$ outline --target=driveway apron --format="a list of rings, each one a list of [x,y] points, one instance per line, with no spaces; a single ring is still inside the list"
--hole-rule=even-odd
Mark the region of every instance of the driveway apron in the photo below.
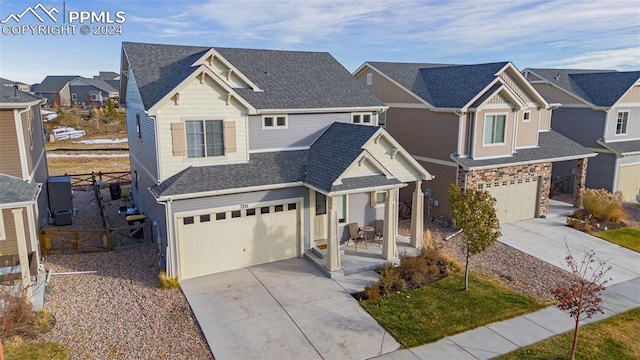
[[[398,349],[399,345],[339,284],[328,278],[305,260],[296,258],[182,281],[181,286],[189,302],[216,359],[366,359]]]

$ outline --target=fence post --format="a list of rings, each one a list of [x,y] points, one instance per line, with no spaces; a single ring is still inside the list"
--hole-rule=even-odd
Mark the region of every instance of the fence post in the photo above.
[[[48,254],[48,252],[51,248],[51,246],[50,237],[47,235],[45,230],[41,227],[40,228],[40,235],[41,253],[43,256]]]
[[[105,232],[102,237],[103,246],[108,249],[109,249],[109,246],[107,232]]]
[[[73,248],[76,253],[77,253],[79,245],[78,242],[79,234],[78,232],[74,232],[73,235]]]

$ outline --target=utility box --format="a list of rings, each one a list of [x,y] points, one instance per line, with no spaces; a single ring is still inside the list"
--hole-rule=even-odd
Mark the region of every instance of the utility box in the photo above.
[[[53,221],[55,226],[59,226],[72,225],[72,210],[61,210],[53,212]]]
[[[71,178],[68,176],[50,176],[47,181],[47,188],[49,200],[49,211],[53,214],[58,211],[73,211],[73,206],[71,184]]]

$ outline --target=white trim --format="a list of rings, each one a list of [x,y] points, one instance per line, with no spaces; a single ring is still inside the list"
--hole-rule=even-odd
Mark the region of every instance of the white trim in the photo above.
[[[614,166],[614,170],[612,188],[612,192],[614,195],[617,191],[618,192],[620,165],[620,157],[616,156],[615,159]]]
[[[523,110],[522,115],[522,122],[531,122],[531,111],[529,110]],[[526,116],[524,116],[528,114],[528,119],[526,119]],[[540,110],[539,113],[541,113]]]
[[[21,119],[21,115],[29,110],[31,108],[27,108],[22,110],[14,109],[14,122],[19,150],[22,176],[21,177],[23,181],[28,180],[29,175],[27,157],[28,156],[27,151]]]
[[[262,117],[262,130],[267,130],[288,129],[288,125],[289,123],[287,114],[263,114]],[[265,122],[266,118],[271,118],[272,120],[272,125],[270,126],[266,126]],[[278,125],[277,123],[277,119],[279,118],[284,118],[284,125]]]
[[[450,161],[441,160],[432,158],[419,156],[415,155],[410,155],[413,157],[417,160],[419,161],[437,164],[440,165],[448,166],[453,167],[458,167],[458,163]]]
[[[572,160],[595,157],[598,154],[585,154],[583,155],[579,155],[563,157],[536,160],[516,162],[504,164],[497,164],[482,166],[477,166],[467,167],[459,162],[459,164],[465,171],[484,170],[484,169],[501,168],[515,166],[527,165],[540,163],[553,162]],[[455,157],[452,156],[452,159],[455,160]]]
[[[640,165],[640,162],[636,162],[634,163],[620,164],[619,166],[620,168],[630,166],[635,166]]]
[[[171,200],[176,200],[191,199],[214,196],[223,195],[243,193],[259,191],[270,190],[295,187],[306,186],[303,182],[297,182],[276,184],[264,185],[241,188],[235,188],[219,190],[215,190],[203,192],[182,194],[156,197],[155,193],[154,196],[158,202],[163,202]]]
[[[250,154],[260,153],[275,152],[292,151],[309,150],[311,146],[300,146],[298,147],[294,147],[276,148],[260,149],[250,150],[249,153]]]
[[[630,114],[630,110],[617,110],[616,112],[615,125],[614,133],[614,137],[618,136],[616,137],[626,136],[628,132],[629,120]],[[620,114],[624,114],[626,113],[627,115],[625,120],[623,115],[624,132],[620,132],[620,133],[617,132],[618,128],[618,123],[620,120]]]
[[[566,103],[568,104],[563,103],[562,102],[561,107],[566,108],[594,108],[590,106],[585,104],[574,104]]]
[[[539,147],[539,145],[531,145],[527,146],[519,146],[515,148],[515,150],[530,149],[540,148]]]
[[[362,161],[367,160],[371,161],[376,168],[380,171],[381,174],[370,174],[373,175],[384,175],[388,179],[393,179],[394,177],[383,165],[383,164],[374,157],[370,152],[365,149],[362,152],[336,179],[331,185],[339,185],[343,184],[342,180],[346,178],[345,176],[354,166],[359,166]],[[361,176],[367,176],[366,174]],[[359,175],[354,177],[360,177]]]
[[[470,108],[467,110],[472,110],[481,111],[487,109],[503,109],[506,107],[517,110],[518,108],[511,103],[497,104],[484,104],[483,102],[483,104],[475,108]]]
[[[458,130],[457,128],[458,135],[458,139],[457,150],[456,150],[459,155],[463,155],[464,150],[462,127],[463,129],[463,123],[467,113],[465,112],[460,112],[458,115]]]
[[[190,66],[194,67],[199,65],[203,65],[210,69],[206,62],[207,59],[212,56],[219,58],[221,62],[234,72],[239,77],[255,92],[262,92],[262,90],[246,76],[241,72],[229,61],[224,57],[214,48],[210,48],[210,49]]]
[[[635,141],[640,140],[640,138],[619,138],[615,139],[606,139],[605,143],[613,143],[620,142]]]
[[[399,108],[418,109],[430,109],[428,106],[423,103],[385,103],[391,108]]]
[[[20,109],[27,108],[34,105],[42,104],[46,103],[47,99],[43,98],[44,99],[38,99],[30,102],[16,103],[0,103],[0,109]]]
[[[374,118],[374,114],[370,112],[353,112],[350,114],[351,118],[351,122],[352,124],[371,125],[375,125]],[[369,122],[364,122],[364,117],[369,114]],[[358,122],[354,122],[354,117],[357,117],[356,116],[360,117]]]
[[[239,203],[234,205],[230,205],[219,207],[214,207],[196,210],[187,210],[179,212],[175,212],[174,215],[176,219],[186,217],[196,216],[208,214],[212,214],[214,215],[217,213],[241,210],[245,210],[246,208],[240,206],[245,205],[249,208],[257,208],[278,205],[293,203],[296,203],[304,200],[304,197],[296,197],[294,198],[287,198],[269,201],[261,202],[256,202],[243,204]],[[301,207],[295,210],[301,210]]]
[[[617,103],[611,108],[616,107],[621,107],[619,108],[628,107],[640,107],[640,102],[636,103]]]
[[[520,85],[526,87],[529,91],[530,96],[532,92],[537,97],[541,104],[546,108],[550,107],[550,103],[543,97],[513,64],[513,63],[509,62],[507,66],[512,69],[516,77],[518,77],[521,81]],[[504,71],[507,67],[506,67],[500,72]]]
[[[614,154],[615,152],[607,148],[596,148],[586,147],[586,149],[593,152],[604,153]]]
[[[354,189],[345,190],[333,192],[330,192],[325,196],[332,197],[343,195],[353,194],[360,193],[370,193],[371,191],[384,190],[392,189],[396,189],[403,188],[409,185],[405,183],[399,183],[399,184],[379,186],[375,187],[371,187]]]
[[[358,112],[375,112],[385,110],[389,108],[389,107],[385,105],[379,106],[353,107],[344,107],[322,108],[295,108],[289,109],[285,108],[277,109],[256,109],[256,114],[291,114],[323,113],[335,113]]]
[[[495,83],[500,82],[504,85],[499,77],[496,77],[484,88],[479,92],[466,104],[462,107],[462,111],[466,112],[472,104],[476,101],[490,89]]]

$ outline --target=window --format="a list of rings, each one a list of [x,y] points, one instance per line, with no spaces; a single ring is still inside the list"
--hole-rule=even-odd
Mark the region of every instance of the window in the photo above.
[[[225,220],[226,218],[226,213],[224,212],[220,212],[222,213],[216,213],[216,220]]]
[[[297,204],[295,203],[291,203],[289,204],[288,205],[288,210],[296,210],[297,208]]]
[[[368,85],[372,85],[373,83],[373,74],[371,73],[367,73],[366,76],[366,84]]]
[[[287,116],[285,115],[271,115],[267,116],[263,116],[263,129],[288,128],[287,127]]]
[[[386,200],[386,191],[382,190],[383,191],[375,191],[371,193],[371,206],[374,207],[384,205]]]
[[[260,213],[263,214],[268,214],[270,212],[270,208],[268,206],[266,207],[261,207]]]
[[[531,112],[529,111],[525,111],[523,114],[523,120],[521,121],[526,122],[530,122],[531,118]]]
[[[485,115],[484,134],[484,144],[499,144],[505,142],[505,135],[506,115]]]
[[[136,121],[136,125],[137,137],[140,139],[142,139],[141,127],[140,118],[140,114],[138,113],[136,113],[135,117]]]
[[[338,208],[337,209],[338,215],[338,219],[339,223],[345,223],[346,221],[346,195],[342,195],[337,197],[337,204]]]
[[[617,113],[616,135],[623,135],[627,133],[627,127],[629,112],[627,111],[621,111]]]
[[[210,214],[205,214],[207,215],[201,215],[200,218],[200,223],[207,222],[208,222],[212,219],[211,218]]]
[[[282,205],[277,205],[275,206],[274,207],[274,212],[280,212],[284,211],[284,206]]]
[[[246,212],[246,216],[255,216],[256,214],[256,209],[247,209]]]
[[[71,96],[72,101],[77,101],[77,95],[76,93],[72,93]]]
[[[184,217],[183,220],[183,224],[185,225],[194,224],[194,217],[192,216],[190,217]]]
[[[187,157],[192,158],[218,156],[224,155],[223,120],[198,120],[196,121],[186,121],[187,151]]]
[[[363,113],[365,114],[352,114],[352,123],[357,124],[371,124],[372,115],[368,113]]]
[[[324,215],[327,213],[326,204],[326,197],[323,193],[316,192],[315,195],[315,203],[316,215]]]
[[[234,210],[236,211],[232,211],[231,214],[232,218],[237,218],[241,217],[241,210]]]
[[[386,111],[385,111],[378,114],[378,126],[385,127],[386,125]]]

